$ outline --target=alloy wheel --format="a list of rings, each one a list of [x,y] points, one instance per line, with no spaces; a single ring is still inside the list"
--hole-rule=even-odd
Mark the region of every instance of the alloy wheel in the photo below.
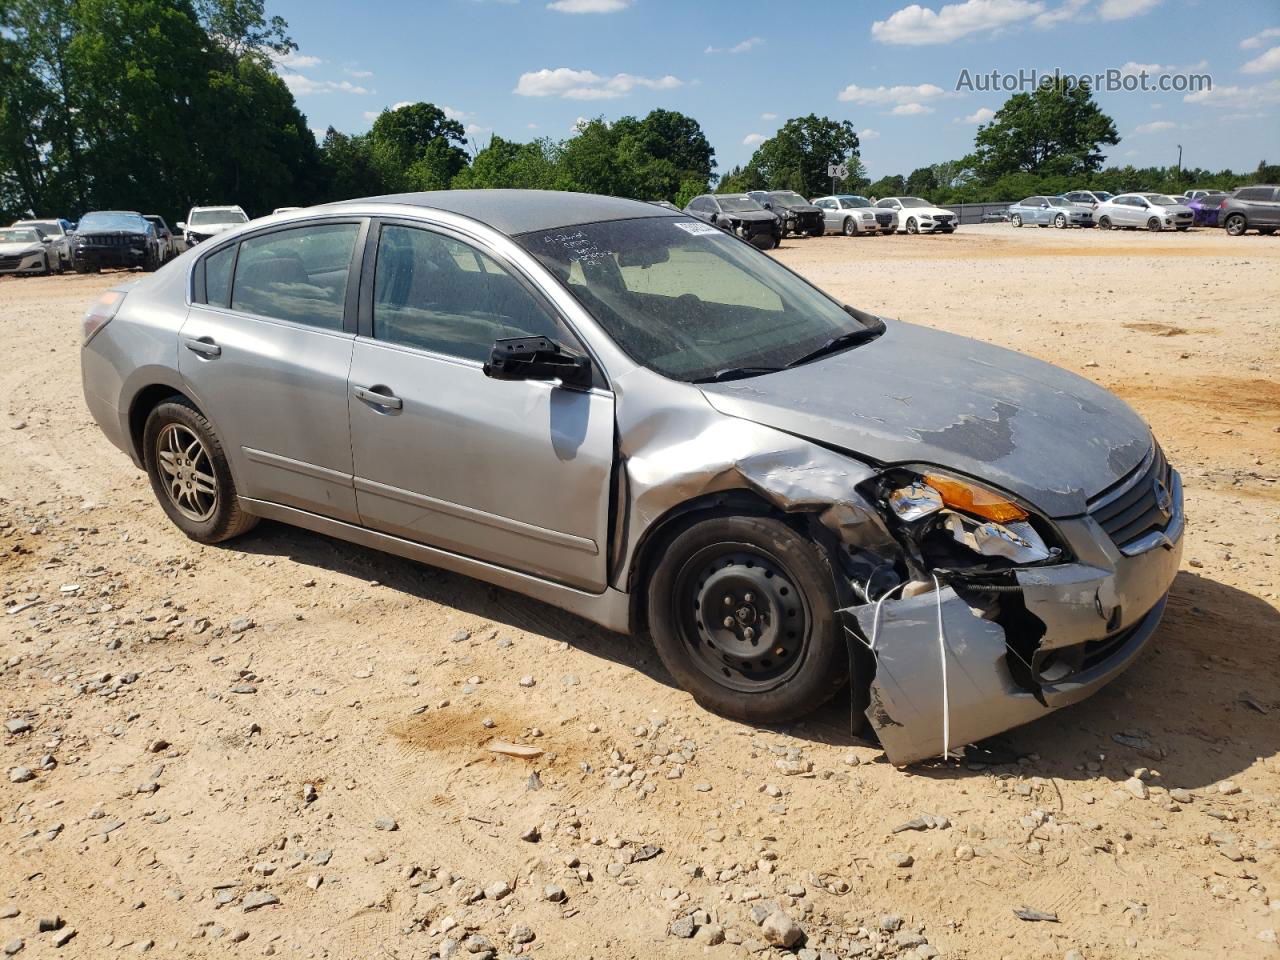
[[[1226,232],[1231,236],[1239,236],[1244,234],[1246,230],[1246,222],[1243,216],[1237,214],[1228,217],[1225,224]]]
[[[1011,223],[1013,227],[1018,228],[1022,228],[1022,219],[1020,215],[1014,214],[1011,218]]]
[[[160,469],[165,492],[173,506],[187,519],[197,522],[207,521],[216,512],[219,496],[218,485],[209,453],[200,437],[182,423],[170,422],[162,428],[156,439],[156,461]]]

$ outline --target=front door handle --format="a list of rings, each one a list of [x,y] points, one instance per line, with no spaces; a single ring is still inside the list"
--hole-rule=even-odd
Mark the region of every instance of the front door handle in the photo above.
[[[186,338],[184,342],[186,347],[193,352],[209,358],[217,357],[221,355],[221,347],[214,342],[209,336],[197,338]]]
[[[358,398],[373,405],[389,409],[403,409],[403,400],[392,393],[389,388],[380,385],[370,388],[356,386],[352,388],[353,394]]]

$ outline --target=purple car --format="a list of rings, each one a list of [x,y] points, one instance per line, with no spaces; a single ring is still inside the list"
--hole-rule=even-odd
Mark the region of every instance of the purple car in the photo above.
[[[1200,195],[1192,197],[1186,204],[1194,212],[1194,226],[1218,226],[1219,208],[1229,195],[1222,191],[1192,191]]]

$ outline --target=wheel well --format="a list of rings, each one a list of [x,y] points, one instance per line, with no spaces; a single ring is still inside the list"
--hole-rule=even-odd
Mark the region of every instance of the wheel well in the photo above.
[[[130,439],[139,462],[144,462],[145,458],[142,448],[143,433],[147,419],[152,411],[162,402],[172,398],[180,398],[195,408],[194,403],[180,391],[165,384],[153,384],[143,389],[135,396],[130,408],[129,419]]]

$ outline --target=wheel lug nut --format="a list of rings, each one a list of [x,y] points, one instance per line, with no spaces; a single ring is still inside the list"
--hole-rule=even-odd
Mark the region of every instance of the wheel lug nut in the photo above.
[[[723,623],[726,628],[730,628],[734,626],[734,621],[732,617],[725,617]]]
[[[744,595],[744,602],[749,603],[747,604],[754,602],[754,596],[751,592]]]
[[[744,637],[749,641],[753,641],[755,637],[755,631],[750,627],[746,627],[744,630]]]
[[[723,602],[727,606],[731,606],[733,603],[733,597],[730,595],[725,595]]]

